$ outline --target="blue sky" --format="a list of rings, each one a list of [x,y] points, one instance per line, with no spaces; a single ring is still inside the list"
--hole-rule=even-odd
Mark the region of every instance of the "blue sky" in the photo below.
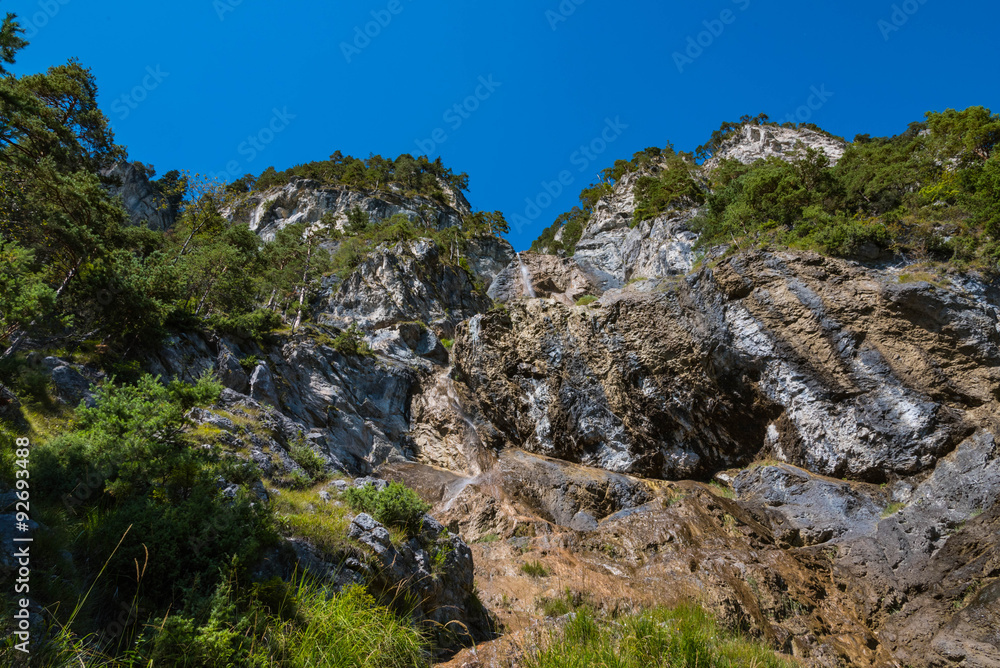
[[[173,169],[236,176],[328,157],[336,149],[355,156],[429,153],[472,178],[469,198],[475,209],[502,210],[514,224],[509,238],[518,250],[526,248],[545,226],[576,203],[578,192],[615,160],[652,145],[694,150],[724,121],[763,111],[778,121],[795,114],[849,139],[858,133],[895,134],[927,111],[981,104],[998,111],[999,8],[996,2],[947,3],[942,0],[778,2],[728,0],[688,3],[641,0],[548,0],[474,3],[445,0],[286,1],[279,4],[257,0],[174,0],[168,3],[115,0],[1,0],[0,9],[24,17],[32,45],[20,55],[17,73],[35,72],[75,56],[96,73],[102,105],[132,159],[154,164],[160,173]]]

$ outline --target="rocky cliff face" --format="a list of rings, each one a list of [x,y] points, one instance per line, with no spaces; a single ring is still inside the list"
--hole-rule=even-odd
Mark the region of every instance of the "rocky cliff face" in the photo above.
[[[372,221],[377,222],[401,214],[439,229],[460,225],[463,217],[471,213],[471,207],[461,192],[455,192],[445,185],[446,203],[418,196],[405,196],[392,187],[378,194],[361,193],[344,187],[329,186],[294,176],[287,185],[246,196],[223,213],[234,222],[245,223],[265,240],[271,240],[279,229],[297,223],[318,224],[325,216],[341,230],[346,223],[348,211],[357,208],[367,214]]]
[[[344,281],[329,281],[306,329],[266,346],[236,337],[179,336],[150,365],[166,375],[191,378],[214,366],[230,389],[226,400],[265,407],[275,426],[274,450],[300,434],[333,470],[404,480],[436,506],[432,514],[463,536],[471,551],[454,596],[465,596],[473,557],[482,599],[516,630],[536,614],[535,601],[572,589],[612,611],[699,597],[725,621],[814,666],[998,666],[997,618],[1000,367],[1000,290],[975,276],[920,282],[899,266],[868,266],[809,253],[699,249],[691,223],[698,210],[681,208],[634,226],[633,174],[598,203],[572,258],[513,252],[505,242],[483,239],[468,246],[463,266],[426,241],[379,246]],[[266,237],[292,222],[338,221],[355,205],[379,220],[400,212],[437,226],[453,225],[466,206],[362,195],[297,180],[229,213]],[[787,160],[797,141],[821,149],[836,161],[845,147],[818,132],[748,127],[717,154],[745,161],[773,155]],[[373,355],[345,355],[330,344],[349,324],[359,324]],[[376,551],[389,552],[377,528],[362,518],[355,531]],[[528,558],[543,560],[553,580],[528,579],[518,568]],[[415,573],[421,569],[419,553],[393,548]],[[451,592],[430,592],[458,606]],[[440,340],[455,338],[450,352]]]
[[[132,224],[145,226],[155,230],[166,230],[172,227],[178,217],[178,210],[150,180],[148,170],[140,163],[119,162],[101,174],[114,182],[109,189],[113,195],[119,196]]]
[[[485,280],[490,277],[488,266],[483,275],[443,261],[440,249],[431,241],[421,239],[379,249],[372,253],[344,281],[330,282],[330,287],[321,297],[318,318],[320,322],[346,328],[352,323],[370,331],[381,329],[400,322],[417,320],[428,324],[442,337],[453,338],[456,325],[490,307],[491,301],[486,294]],[[501,245],[494,248],[484,248],[483,264],[497,263],[505,259],[507,252]],[[485,253],[498,253],[499,259]]]
[[[696,210],[673,211],[651,220],[639,222],[633,226],[635,205],[634,188],[639,173],[633,173],[625,176],[614,188],[612,193],[600,200],[577,245],[573,261],[597,283],[602,290],[620,288],[633,279],[686,274],[694,265],[696,258],[693,247],[698,236],[689,230],[689,224],[696,214]]]
[[[978,425],[993,427],[1000,356],[996,307],[967,294],[919,283],[906,284],[846,262],[808,254],[743,254],[680,279],[662,279],[651,292],[628,289],[611,291],[590,307],[569,307],[547,299],[513,303],[504,310],[473,318],[463,330],[454,350],[459,371],[478,396],[488,417],[517,445],[543,454],[648,476],[674,478],[704,475],[765,453],[827,475],[880,482],[892,476],[917,474],[931,467]]]
[[[548,255],[521,253],[505,269],[497,274],[488,291],[488,296],[499,302],[506,303],[522,297],[530,296],[551,298],[570,306],[583,297],[597,293],[599,290],[593,278],[580,268],[578,264],[571,260]]]
[[[847,150],[847,144],[843,141],[832,137],[826,134],[805,128],[795,129],[773,126],[744,125],[738,133],[723,144],[720,148],[704,166],[705,170],[710,172],[724,159],[733,159],[745,164],[751,164],[757,160],[775,157],[787,161],[797,150],[812,149],[820,151],[826,155],[831,164],[836,164]]]
[[[627,174],[615,184],[611,193],[600,199],[577,244],[573,260],[595,280],[603,290],[621,287],[630,280],[687,274],[698,260],[694,248],[697,238],[690,225],[700,211],[696,209],[672,210],[654,219],[636,223],[633,218],[636,206],[634,190],[636,182],[644,173],[640,171]],[[847,147],[844,142],[812,130],[748,125],[726,142],[694,175],[705,185],[711,173],[723,159],[734,159],[746,164],[773,157],[788,161],[792,160],[805,149],[821,150],[834,165],[842,157]],[[713,254],[711,249],[703,249],[703,253]]]

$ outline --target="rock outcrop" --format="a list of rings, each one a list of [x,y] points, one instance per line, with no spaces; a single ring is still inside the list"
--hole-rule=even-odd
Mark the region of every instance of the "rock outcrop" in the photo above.
[[[847,143],[824,133],[805,128],[795,129],[771,125],[760,126],[751,124],[742,126],[741,130],[724,143],[704,165],[705,171],[712,171],[724,159],[736,160],[744,164],[750,164],[758,160],[774,157],[787,161],[805,149],[818,150],[825,154],[831,165],[835,165],[847,150]]]
[[[369,254],[344,281],[332,281],[321,296],[316,317],[320,322],[345,329],[353,323],[368,331],[382,329],[405,321],[418,321],[428,324],[442,337],[451,338],[457,325],[468,318],[487,309],[491,304],[482,278],[456,263],[448,262],[436,244],[424,238],[379,248]],[[504,258],[503,245],[488,248]],[[494,259],[488,256],[483,258],[484,265]]]
[[[356,208],[366,214],[372,222],[379,222],[399,214],[437,229],[460,226],[464,217],[471,213],[471,207],[461,192],[456,192],[444,186],[447,203],[419,196],[407,197],[393,187],[381,192],[365,193],[338,186],[328,186],[302,177],[292,177],[288,184],[248,195],[223,212],[232,222],[243,223],[266,240],[271,240],[278,230],[296,223],[304,223],[310,226],[329,223],[342,230],[347,221],[347,213]]]
[[[631,280],[687,274],[699,259],[694,247],[698,237],[690,225],[700,210],[679,208],[671,210],[651,220],[635,222],[635,186],[643,171],[627,173],[615,184],[610,193],[599,199],[577,245],[572,259],[604,290],[618,288]],[[846,151],[847,143],[813,130],[747,125],[731,138],[702,167],[695,169],[695,176],[706,184],[711,172],[722,159],[733,159],[748,164],[760,159],[775,157],[786,161],[795,159],[806,147],[823,152],[832,164],[836,164]],[[718,249],[702,249],[701,254],[709,256],[718,255]]]
[[[572,258],[514,252],[505,241],[473,239],[459,257],[424,239],[377,246],[344,280],[329,278],[306,326],[264,345],[249,338],[178,335],[148,365],[165,376],[191,380],[213,367],[227,387],[219,407],[195,417],[246,446],[246,457],[268,475],[293,477],[302,469],[291,456],[292,443],[321,455],[329,470],[403,480],[419,491],[454,534],[428,519],[433,536],[393,545],[386,529],[365,515],[354,518],[350,533],[375,558],[386,588],[405,582],[430,604],[417,617],[433,626],[489,627],[471,597],[473,558],[492,605],[505,605],[526,554],[553,563],[560,585],[537,583],[519,593],[528,609],[583,573],[578,590],[601,594],[609,610],[697,597],[729,623],[814,666],[996,666],[1000,487],[1000,310],[995,287],[970,275],[933,283],[910,280],[898,267],[870,266],[799,251],[696,249],[698,208],[673,209],[654,219],[635,223],[634,174],[628,174],[596,205]],[[444,203],[392,193],[364,194],[294,178],[287,186],[250,197],[227,214],[268,238],[292,222],[342,226],[347,212],[357,206],[377,222],[399,213],[437,229],[457,225],[470,209],[459,195]],[[803,146],[821,150],[835,163],[845,152],[843,142],[809,130],[746,126],[702,168],[701,182],[719,159],[791,158]],[[354,324],[371,350],[348,354],[333,340]],[[238,410],[267,422],[269,439],[241,426]],[[429,544],[449,546],[443,565],[434,566]],[[319,563],[323,558],[298,545],[299,559]]]
[[[388,529],[363,512],[353,518],[347,535],[369,549],[376,565],[375,580],[383,590],[399,595],[400,590],[406,591],[417,604],[409,614],[435,639],[435,646],[447,648],[489,639],[493,634],[493,622],[475,595],[473,558],[470,548],[458,535],[453,534],[431,516],[424,516],[420,535],[397,545],[393,545]]]
[[[658,478],[694,477],[751,460],[755,453],[753,443],[762,444],[768,422],[768,409],[760,410],[761,399],[738,367],[713,358],[708,342],[691,335],[708,327],[699,314],[687,308],[677,293],[643,294],[627,292],[613,298],[609,295],[593,306],[573,307],[545,299],[512,302],[502,309],[472,319],[461,331],[454,350],[458,378],[467,384],[478,400],[482,412],[513,444],[532,452],[615,471]]]
[[[401,342],[391,350],[394,356],[345,355],[317,340],[330,341],[330,335],[314,329],[265,350],[251,339],[226,338],[209,340],[192,333],[173,337],[172,343],[147,362],[148,369],[166,379],[178,379],[192,382],[207,369],[218,368],[229,359],[258,358],[251,374],[231,372],[222,378],[228,382],[234,401],[246,401],[275,410],[283,422],[289,441],[300,434],[327,459],[332,469],[358,474],[369,472],[373,466],[388,460],[404,459],[412,453],[408,421],[410,396],[420,377],[434,368],[434,363],[420,356]]]
[[[552,300],[528,300],[472,319],[461,331],[454,351],[459,375],[476,395],[484,413],[512,443],[538,453],[624,472],[670,478],[697,476],[748,461],[762,452],[821,474],[877,482],[930,469],[978,425],[994,427],[998,399],[994,389],[1000,379],[1000,337],[996,307],[968,295],[927,284],[902,284],[852,263],[804,253],[744,254],[680,280],[664,279],[654,292],[612,291],[591,307],[569,307]]]
[[[574,260],[531,253],[522,253],[498,274],[487,292],[493,300],[504,303],[533,294],[535,297],[550,298],[571,306],[584,296],[597,294],[598,289],[591,277],[581,269]]]
[[[689,227],[698,210],[672,210],[651,220],[634,223],[635,198],[634,193],[635,182],[642,174],[630,173],[615,185],[612,192],[599,201],[576,247],[573,260],[597,285],[602,291],[623,287],[629,280],[687,274],[698,260],[694,248],[697,236]]]
[[[166,230],[171,228],[176,221],[178,214],[177,202],[172,201],[149,179],[150,169],[139,163],[120,162],[101,174],[113,182],[109,189],[112,195],[119,196],[132,224],[139,226],[146,226],[154,230]]]

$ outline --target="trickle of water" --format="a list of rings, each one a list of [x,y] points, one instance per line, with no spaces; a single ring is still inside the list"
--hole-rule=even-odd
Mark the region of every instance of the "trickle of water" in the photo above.
[[[524,294],[531,298],[536,298],[537,296],[532,285],[532,280],[530,272],[523,262],[519,253],[516,253],[519,266],[522,283],[524,291]]]
[[[442,511],[450,510],[455,501],[464,489],[470,485],[480,482],[491,467],[492,463],[491,454],[485,446],[480,438],[475,424],[463,407],[461,398],[457,391],[450,375],[452,369],[447,369],[439,378],[435,389],[445,404],[465,423],[466,427],[462,441],[462,454],[467,463],[471,476],[457,480],[446,489]]]

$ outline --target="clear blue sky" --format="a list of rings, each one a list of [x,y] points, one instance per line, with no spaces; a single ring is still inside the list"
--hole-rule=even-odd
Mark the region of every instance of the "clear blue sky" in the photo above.
[[[17,73],[35,72],[75,56],[96,73],[104,109],[131,158],[155,165],[160,174],[174,168],[218,174],[235,165],[236,176],[328,157],[335,149],[360,157],[428,152],[471,177],[470,199],[475,209],[502,210],[510,220],[536,218],[512,230],[510,239],[518,249],[526,248],[604,167],[647,146],[671,143],[691,151],[724,121],[764,111],[777,121],[796,113],[849,140],[857,133],[895,134],[926,111],[981,104],[998,111],[999,9],[996,2],[890,1],[766,2],[762,0],[715,0],[697,3],[644,0],[547,0],[476,3],[453,0],[362,0],[350,2],[230,0],[127,1],[123,0],[1,0],[0,9],[26,17],[32,44],[20,57]],[[560,173],[569,185],[548,204],[543,183],[557,192]]]

